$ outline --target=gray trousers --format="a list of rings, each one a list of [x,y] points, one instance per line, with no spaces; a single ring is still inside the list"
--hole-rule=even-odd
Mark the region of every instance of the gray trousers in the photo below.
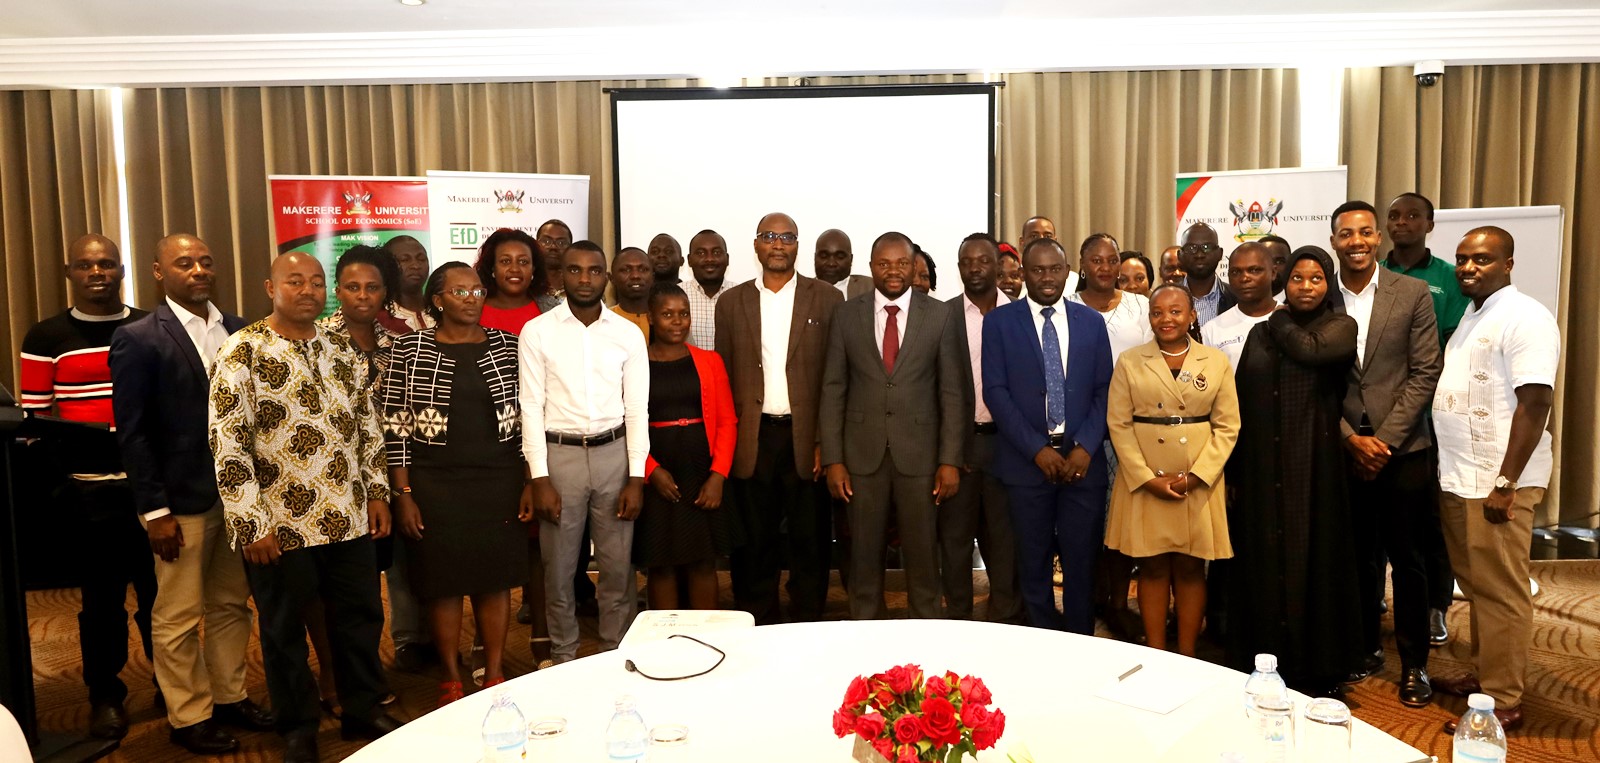
[[[540,545],[544,567],[547,609],[553,661],[558,664],[576,659],[580,633],[576,614],[572,571],[576,568],[583,532],[587,524],[600,571],[597,593],[602,650],[616,649],[633,617],[637,591],[631,559],[634,523],[617,518],[618,498],[629,477],[625,438],[604,445],[591,447],[550,444],[548,454],[549,477],[561,500],[561,513],[557,524],[540,519]]]
[[[852,535],[850,588],[849,593],[851,618],[864,621],[878,617],[883,608],[886,536],[891,510],[896,518],[907,583],[910,615],[914,618],[940,618],[940,587],[936,533],[936,510],[932,494],[935,483],[934,474],[908,476],[897,470],[893,453],[887,451],[877,471],[870,474],[850,473],[853,495],[846,509]]]
[[[987,471],[992,460],[996,434],[974,434],[968,458],[971,471],[963,470],[958,494],[938,508],[938,535],[941,553],[941,571],[947,616],[953,619],[973,619],[973,582],[971,566],[972,548],[975,538],[982,553],[990,584],[988,619],[993,622],[1018,623],[1021,619],[1021,602],[1018,592],[1015,544],[1005,485]]]

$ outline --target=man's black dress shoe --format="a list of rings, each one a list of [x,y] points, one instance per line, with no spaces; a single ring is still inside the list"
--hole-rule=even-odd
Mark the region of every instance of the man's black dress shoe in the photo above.
[[[236,728],[254,731],[272,731],[275,727],[275,714],[247,698],[235,703],[214,705],[212,720]]]
[[[1430,634],[1429,639],[1430,646],[1439,647],[1448,644],[1451,639],[1446,620],[1445,611],[1437,609],[1429,609]]]
[[[1430,703],[1433,696],[1433,690],[1426,670],[1421,668],[1404,668],[1398,687],[1398,696],[1401,703],[1406,706],[1416,708],[1425,707]]]
[[[344,718],[341,729],[341,737],[346,740],[355,740],[360,739],[375,740],[399,728],[404,724],[386,713],[380,713],[369,721],[358,721],[348,717]]]
[[[1384,656],[1381,648],[1376,652],[1363,657],[1361,666],[1346,677],[1343,683],[1350,684],[1358,683],[1381,671],[1384,666]]]
[[[173,729],[169,736],[171,742],[196,755],[218,755],[236,750],[239,744],[237,739],[220,728],[209,719],[187,727]]]
[[[312,729],[307,731],[298,731],[285,737],[286,744],[284,756],[285,763],[319,763],[319,756],[316,731]]]
[[[101,739],[122,739],[128,732],[128,717],[122,702],[107,702],[93,705],[91,711],[89,734],[93,737]]]

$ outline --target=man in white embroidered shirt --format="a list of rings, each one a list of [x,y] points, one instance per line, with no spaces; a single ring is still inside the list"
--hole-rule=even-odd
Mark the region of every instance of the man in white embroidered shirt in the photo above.
[[[1528,575],[1534,507],[1543,500],[1552,472],[1552,437],[1546,430],[1560,355],[1560,329],[1549,310],[1511,284],[1514,244],[1510,233],[1489,225],[1468,231],[1457,247],[1455,273],[1462,292],[1472,301],[1446,347],[1443,373],[1433,400],[1441,486],[1441,519],[1452,566],[1471,606],[1470,629],[1477,672],[1433,681],[1436,689],[1454,694],[1482,692],[1495,698],[1495,713],[1506,731],[1519,727],[1532,625],[1532,603]]]
[[[607,276],[603,251],[592,241],[573,242],[562,257],[561,278],[567,301],[529,323],[519,338],[519,397],[523,420],[523,449],[532,480],[535,511],[542,522],[540,534],[553,662],[558,664],[574,660],[580,643],[572,576],[586,525],[601,569],[597,591],[602,649],[616,648],[633,616],[636,593],[631,557],[634,523],[642,506],[645,461],[649,450],[648,427],[649,370],[645,340],[634,323],[602,305]]]

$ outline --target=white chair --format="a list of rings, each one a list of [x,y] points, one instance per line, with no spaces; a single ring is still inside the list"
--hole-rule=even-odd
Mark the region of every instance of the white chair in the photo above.
[[[19,763],[32,763],[33,759],[29,746],[20,726],[7,707],[0,706],[0,760]]]

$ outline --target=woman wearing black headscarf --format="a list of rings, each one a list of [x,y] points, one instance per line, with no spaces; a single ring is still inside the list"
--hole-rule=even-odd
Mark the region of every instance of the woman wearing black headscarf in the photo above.
[[[1335,307],[1342,306],[1332,258],[1320,248],[1308,245],[1294,252],[1284,306],[1250,332],[1235,376],[1241,412],[1240,435],[1228,467],[1228,485],[1235,491],[1228,522],[1235,553],[1227,574],[1231,589],[1226,596],[1228,659],[1232,666],[1248,671],[1256,653],[1274,653],[1289,684],[1309,694],[1337,693],[1340,680],[1359,662],[1360,600],[1338,422],[1347,372],[1356,355],[1357,323]]]

